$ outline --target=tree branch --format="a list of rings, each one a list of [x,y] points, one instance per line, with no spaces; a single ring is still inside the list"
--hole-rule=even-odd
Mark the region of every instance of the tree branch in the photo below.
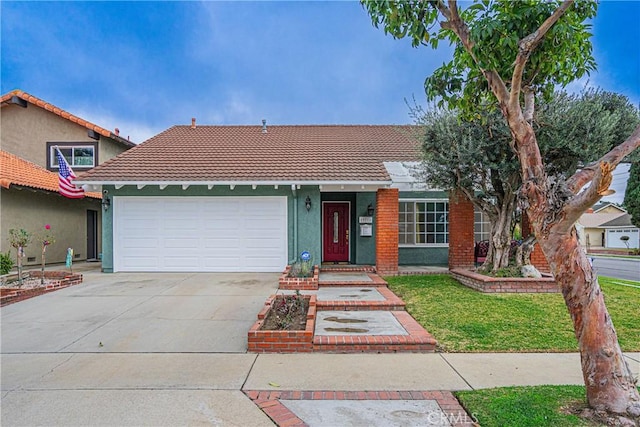
[[[613,149],[594,164],[576,173],[570,178],[572,186],[582,182],[583,184],[577,189],[570,189],[575,193],[590,181],[591,183],[589,187],[568,201],[563,210],[564,216],[562,220],[558,223],[557,229],[564,231],[568,231],[583,213],[591,206],[603,197],[613,193],[609,189],[612,179],[612,172],[624,157],[640,146],[640,126],[638,126],[632,135],[623,143]]]
[[[535,108],[535,93],[533,89],[528,86],[524,88],[524,94],[525,106],[523,114],[524,114],[524,119],[531,124],[533,120]]]
[[[613,149],[595,162],[585,167],[577,172],[567,180],[566,184],[568,189],[573,193],[576,194],[590,181],[594,179],[595,174],[599,171],[598,165],[602,163],[607,163],[611,164],[615,167],[620,163],[622,159],[636,149],[640,147],[640,126],[638,126],[627,140]]]
[[[519,99],[524,71],[528,60],[531,54],[537,47],[544,38],[547,33],[573,3],[573,0],[565,0],[541,25],[536,31],[530,34],[519,41],[519,50],[514,65],[514,69],[511,81],[511,91],[509,101],[509,107],[514,110],[519,103]]]
[[[509,97],[509,92],[504,82],[499,74],[494,70],[487,70],[482,68],[473,50],[475,43],[470,37],[468,26],[461,18],[458,12],[457,4],[457,0],[448,0],[448,8],[441,0],[436,3],[437,8],[447,20],[441,23],[441,27],[453,31],[458,37],[462,43],[465,49],[469,54],[484,76],[493,92],[501,104],[507,104]]]
[[[604,196],[614,193],[609,189],[612,179],[612,172],[615,167],[609,163],[603,162],[598,164],[600,166],[589,187],[569,200],[563,209],[563,216],[556,226],[556,230],[567,232],[587,209],[593,205]]]

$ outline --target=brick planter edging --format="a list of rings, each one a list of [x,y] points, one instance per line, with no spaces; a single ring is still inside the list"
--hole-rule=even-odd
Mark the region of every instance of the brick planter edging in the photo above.
[[[461,269],[452,269],[449,274],[462,284],[466,286],[484,293],[559,293],[560,289],[553,277],[548,276],[544,276],[540,279],[528,278],[510,278],[490,277],[469,270]]]
[[[307,426],[307,424],[279,401],[284,400],[379,400],[383,401],[396,400],[435,400],[447,419],[438,421],[447,421],[452,427],[472,427],[478,425],[474,416],[468,414],[451,391],[310,391],[297,391],[245,390],[244,394],[248,397],[277,425],[281,427]]]
[[[312,277],[302,278],[293,277],[289,277],[289,273],[291,269],[291,265],[288,265],[285,270],[282,274],[279,279],[279,289],[288,290],[317,290],[319,281],[319,269],[318,265],[314,265],[314,273]]]
[[[249,330],[248,335],[248,351],[260,353],[282,353],[311,352],[313,349],[313,340],[315,324],[316,310],[316,295],[305,295],[303,297],[309,300],[309,306],[305,330],[292,331],[290,330],[261,330],[262,325],[267,314],[271,308],[271,304],[277,295],[271,295],[267,300],[263,308],[258,314],[258,319]]]
[[[71,274],[64,271],[45,271],[43,276],[51,281],[45,287],[28,289],[14,288],[0,288],[0,306],[4,306],[13,303],[21,301],[60,289],[79,284],[83,282],[83,275],[78,273]],[[31,271],[28,278],[42,278],[42,272],[40,271]]]

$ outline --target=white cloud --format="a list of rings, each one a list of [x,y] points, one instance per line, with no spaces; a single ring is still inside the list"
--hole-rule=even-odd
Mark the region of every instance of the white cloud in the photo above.
[[[87,110],[80,108],[71,110],[75,115],[113,132],[115,132],[115,128],[119,129],[121,137],[128,139],[137,144],[145,141],[165,129],[154,128],[143,122],[132,121],[112,114],[101,112],[95,109]]]

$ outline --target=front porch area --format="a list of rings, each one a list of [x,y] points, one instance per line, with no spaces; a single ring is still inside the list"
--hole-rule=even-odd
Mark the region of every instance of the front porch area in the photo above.
[[[313,291],[305,290],[301,294],[314,296],[307,320],[307,330],[303,333],[282,331],[287,337],[286,342],[279,341],[274,335],[281,331],[267,331],[261,329],[266,312],[261,312],[259,319],[248,332],[248,351],[261,353],[316,352],[349,353],[435,352],[436,340],[405,311],[405,303],[388,288],[386,282],[377,274],[372,272],[372,266],[324,266],[320,268],[318,289]],[[293,293],[289,289],[285,293]]]

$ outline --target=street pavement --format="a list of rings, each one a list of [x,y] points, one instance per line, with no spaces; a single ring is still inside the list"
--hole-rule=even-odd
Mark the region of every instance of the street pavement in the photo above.
[[[561,384],[583,384],[578,354],[467,353],[393,354],[246,354],[247,332],[268,295],[276,291],[278,275],[260,274],[119,274],[104,274],[94,271],[85,271],[85,283],[4,307],[1,311],[1,426],[70,425],[194,425],[261,426],[273,425],[271,419],[244,393],[249,391],[306,390],[362,391],[463,390],[513,385]],[[349,425],[368,424],[369,403],[380,412],[380,421],[394,414],[414,414],[414,402],[398,401],[396,406],[388,402],[380,404],[361,402],[351,408]],[[327,408],[324,412],[310,411],[303,401],[289,405],[312,425],[334,425],[337,419],[326,401],[319,405]],[[640,370],[640,353],[630,353],[625,356],[635,376]],[[433,401],[423,401],[422,410],[431,412]]]
[[[635,281],[640,283],[640,259],[617,258],[593,255],[589,255],[593,260],[593,266],[595,267],[597,274],[609,277],[628,280]]]

